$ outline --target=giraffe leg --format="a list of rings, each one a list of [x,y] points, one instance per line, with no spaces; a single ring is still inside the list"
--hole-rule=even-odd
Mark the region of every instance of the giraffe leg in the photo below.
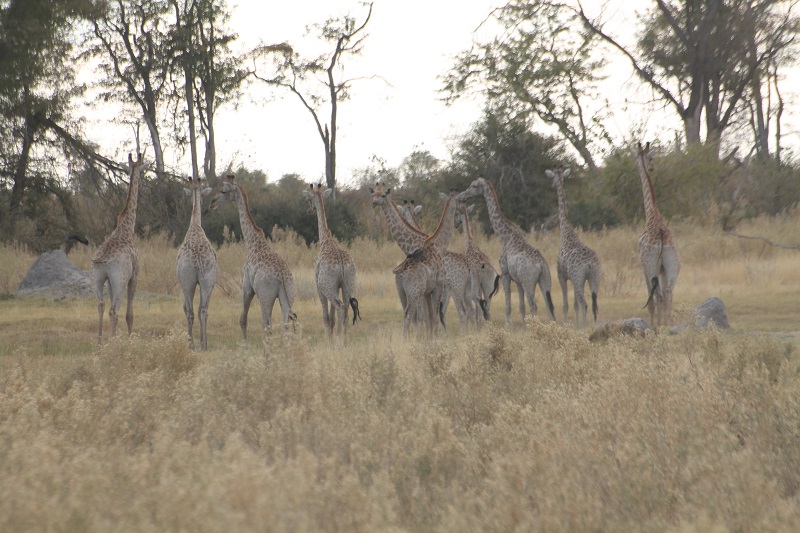
[[[562,299],[563,303],[562,307],[563,317],[563,323],[566,325],[568,322],[568,287],[567,285],[568,281],[566,273],[563,272],[562,269],[558,269],[558,277],[559,283],[561,287],[562,293]],[[573,283],[573,290],[575,287],[574,281]]]
[[[200,323],[201,347],[201,351],[208,351],[207,328],[208,308],[209,306],[211,293],[213,289],[213,283],[209,289],[204,289],[203,285],[200,286],[200,298],[198,310]]]
[[[329,313],[328,302],[325,296],[320,292],[318,295],[321,303],[322,309],[322,320],[327,334],[330,339],[332,330]]]
[[[576,324],[578,328],[586,327],[588,306],[584,296],[585,279],[581,278],[573,281],[574,299],[574,304],[576,315]]]
[[[99,318],[98,323],[98,342],[100,342],[102,335],[103,318],[105,303],[104,305],[103,290],[106,278],[97,271],[95,271],[95,290],[98,303],[98,314]]]
[[[194,296],[196,288],[196,284],[192,283],[191,286],[183,286],[184,300],[183,309],[186,317],[189,340],[191,349],[194,349],[193,334],[193,329],[194,315],[193,306]],[[200,309],[202,309],[202,289],[201,292],[201,298]]]
[[[277,291],[273,291],[261,290],[258,295],[260,303],[262,319],[262,328],[264,335],[269,336],[272,332],[272,322],[271,318],[275,302],[278,298]]]
[[[525,323],[526,319],[525,293],[525,290],[522,283],[518,282],[516,283],[519,297],[519,308],[523,323]],[[530,310],[533,312],[533,309]]]
[[[255,296],[255,292],[246,276],[243,282],[243,293],[242,297],[243,309],[239,321],[240,326],[242,333],[243,340],[247,341],[247,334],[246,336],[248,317],[249,309],[253,299]]]
[[[128,334],[132,334],[132,327],[134,318],[133,307],[135,292],[137,284],[138,273],[134,272],[127,285],[127,296],[126,319]]]
[[[506,311],[506,325],[510,325],[511,321],[511,278],[508,270],[507,259],[505,255],[501,255],[500,260],[501,280],[505,295]]]
[[[110,306],[109,311],[109,315],[111,326],[111,335],[115,336],[119,317],[119,310],[121,306],[122,296],[122,290],[123,282],[116,277],[110,277],[109,280]]]
[[[538,311],[535,299],[536,281],[532,282],[533,283],[528,282],[523,284],[524,288],[524,292],[527,298],[528,304],[531,310],[531,316],[537,316],[537,311]],[[542,292],[544,293],[544,289]]]
[[[346,293],[342,288],[342,306],[340,310],[340,321],[342,328],[342,333],[345,338],[347,336],[347,332],[349,320],[349,312],[351,297],[349,293]]]

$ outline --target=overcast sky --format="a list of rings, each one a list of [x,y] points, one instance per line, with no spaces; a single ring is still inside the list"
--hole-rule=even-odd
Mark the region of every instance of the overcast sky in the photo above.
[[[369,165],[373,156],[383,158],[389,167],[397,167],[415,148],[428,150],[441,159],[448,159],[453,137],[466,133],[481,114],[480,102],[463,101],[449,108],[440,100],[441,77],[453,66],[453,57],[470,46],[476,29],[502,0],[376,0],[362,56],[345,58],[346,78],[380,77],[358,80],[352,86],[352,99],[340,105],[338,117],[337,182],[348,184],[355,170]],[[312,118],[294,94],[253,86],[236,109],[229,105],[218,112],[216,127],[218,146],[217,168],[221,170],[230,162],[265,171],[272,182],[287,173],[297,173],[312,182],[324,178],[324,150]],[[266,43],[288,42],[309,55],[324,50],[307,48],[318,40],[306,35],[306,26],[349,13],[361,22],[368,11],[356,0],[298,0],[276,3],[259,0],[228,0],[233,11],[230,26],[239,36],[238,46],[248,50],[262,41]],[[649,139],[671,140],[680,126],[672,112],[647,103],[651,95],[630,73],[630,68],[620,60],[603,93],[614,109],[606,125],[612,135],[622,140],[636,123]],[[588,13],[597,14],[602,3],[608,5],[603,19],[612,20],[611,30],[618,34],[631,25],[634,14],[625,0],[582,0]],[[169,152],[165,163],[179,172],[190,173],[187,163],[174,160]],[[130,139],[130,130],[116,131],[121,143]],[[327,110],[320,117],[327,120]]]

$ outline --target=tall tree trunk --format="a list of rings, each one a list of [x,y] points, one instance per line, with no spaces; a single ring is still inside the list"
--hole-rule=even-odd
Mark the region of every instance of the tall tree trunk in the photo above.
[[[10,224],[12,228],[18,215],[27,184],[27,173],[30,157],[30,153],[36,129],[36,121],[30,105],[30,89],[26,84],[23,88],[23,100],[26,111],[24,119],[24,130],[20,155],[14,168],[13,183],[9,204]]]

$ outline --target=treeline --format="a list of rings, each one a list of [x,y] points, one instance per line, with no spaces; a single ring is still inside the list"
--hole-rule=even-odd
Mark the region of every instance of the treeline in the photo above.
[[[345,184],[336,174],[337,111],[341,102],[357,99],[357,78],[347,77],[346,60],[369,52],[368,29],[374,4],[358,4],[357,13],[331,17],[306,28],[328,53],[303,58],[290,43],[263,43],[244,51],[230,22],[231,9],[226,0],[8,0],[0,3],[0,150],[0,243],[18,243],[38,252],[60,246],[67,235],[81,234],[98,243],[113,228],[127,188],[125,169],[115,162],[146,146],[154,158],[142,187],[137,230],[142,236],[162,234],[179,243],[188,224],[189,206],[181,190],[185,176],[203,177],[213,186],[230,171],[246,182],[257,221],[269,234],[275,228],[291,228],[308,243],[316,239],[316,228],[301,199],[302,176],[289,175],[273,183],[260,169],[228,168],[217,160],[215,115],[222,108],[236,104],[255,84],[297,98],[299,113],[310,113],[325,150],[324,182],[339,190],[328,208],[332,230],[344,241],[363,236],[382,238],[383,232],[366,200],[366,185],[381,180],[393,186],[396,200],[423,204],[422,223],[432,228],[438,215],[438,192],[465,188],[477,175],[493,180],[507,215],[525,229],[555,227],[556,195],[543,171],[558,165],[572,167],[574,177],[566,185],[571,218],[579,227],[596,228],[627,223],[642,217],[641,192],[629,150],[634,141],[656,141],[657,157],[655,177],[660,209],[666,217],[691,217],[731,229],[742,217],[781,213],[799,201],[798,168],[780,133],[792,100],[783,97],[784,73],[797,63],[800,23],[792,0],[710,0],[703,2],[651,2],[633,15],[636,26],[617,36],[603,12],[589,13],[575,0],[511,1],[488,14],[470,46],[443,76],[439,96],[447,103],[476,95],[485,102],[485,116],[453,144],[449,160],[438,160],[426,151],[414,151],[395,169],[376,159]],[[683,130],[675,139],[641,139],[636,126],[620,140],[610,133],[639,112],[615,109],[602,89],[613,58],[627,64],[652,104],[636,104],[646,117],[648,110],[664,109]],[[114,122],[130,127],[132,141],[114,154],[104,153],[97,132],[86,126],[85,108],[96,104],[117,112]],[[230,212],[207,216],[208,235],[217,243],[239,227]],[[188,161],[186,169],[170,170],[164,161]]]
[[[367,187],[379,181],[391,187],[393,200],[424,206],[420,215],[422,227],[434,228],[442,211],[438,193],[465,189],[474,178],[481,176],[493,181],[506,215],[526,230],[547,231],[557,229],[557,198],[551,181],[544,171],[560,165],[574,170],[565,184],[571,221],[576,225],[588,230],[633,223],[643,219],[642,191],[630,145],[614,148],[594,173],[580,168],[557,138],[533,133],[526,125],[488,115],[456,143],[451,161],[438,160],[426,151],[413,151],[397,168],[388,168],[379,161],[360,169],[349,186],[341,187],[325,207],[331,229],[343,243],[361,237],[379,240],[389,238],[380,211],[371,207]],[[660,211],[668,218],[691,218],[699,223],[731,229],[741,220],[762,214],[778,215],[792,209],[800,200],[800,165],[776,162],[772,159],[741,161],[733,155],[723,161],[700,145],[688,150],[655,142],[654,176]],[[100,243],[113,228],[127,192],[126,185],[104,184],[98,188],[86,175],[68,189],[52,188],[30,197],[31,216],[18,226],[18,241],[37,253],[62,246],[67,235],[83,234],[93,243]],[[216,188],[225,175],[233,173],[248,191],[252,215],[267,234],[277,238],[292,229],[306,245],[317,241],[316,217],[308,212],[308,205],[300,191],[310,185],[298,175],[287,175],[272,183],[262,171],[240,167],[226,170],[218,177],[209,179],[209,185]],[[184,237],[192,207],[179,180],[162,181],[152,172],[146,174],[140,194],[137,233],[142,237],[167,235],[178,246]],[[211,241],[219,245],[227,239],[241,238],[237,211],[231,208],[205,214],[202,222]],[[483,231],[490,232],[484,204],[476,202]],[[7,191],[0,191],[0,201],[6,202]]]

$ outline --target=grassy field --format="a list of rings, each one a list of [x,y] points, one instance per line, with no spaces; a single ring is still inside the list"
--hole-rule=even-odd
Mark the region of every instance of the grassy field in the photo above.
[[[189,351],[174,269],[175,249],[159,238],[139,243],[143,271],[135,303],[134,333],[96,344],[96,300],[12,296],[34,257],[23,250],[0,247],[0,531],[317,531],[797,531],[800,524],[800,253],[678,222],[671,223],[684,261],[674,297],[678,319],[687,319],[692,308],[711,295],[724,299],[732,329],[588,342],[589,332],[560,324],[561,293],[556,280],[552,291],[559,323],[535,320],[522,326],[513,294],[511,328],[503,327],[503,292],[492,303],[492,324],[478,332],[463,330],[451,305],[447,332],[433,341],[402,339],[401,312],[390,269],[403,258],[395,244],[358,241],[350,247],[359,269],[358,289],[363,321],[351,328],[348,343],[326,340],[312,279],[316,250],[300,245],[292,235],[283,235],[274,247],[293,267],[297,289],[298,330],[269,339],[265,360],[257,302],[251,307],[249,342],[242,342],[238,323],[243,245],[226,243],[218,252],[221,276],[210,305],[208,353]],[[637,254],[638,227],[581,235],[603,260],[599,322],[642,315],[646,296]],[[789,244],[800,244],[800,212],[783,218],[752,220],[737,231]],[[558,233],[531,236],[555,270]],[[74,250],[69,258],[87,270],[92,250]],[[499,257],[499,243],[491,238],[480,243],[491,258]]]

